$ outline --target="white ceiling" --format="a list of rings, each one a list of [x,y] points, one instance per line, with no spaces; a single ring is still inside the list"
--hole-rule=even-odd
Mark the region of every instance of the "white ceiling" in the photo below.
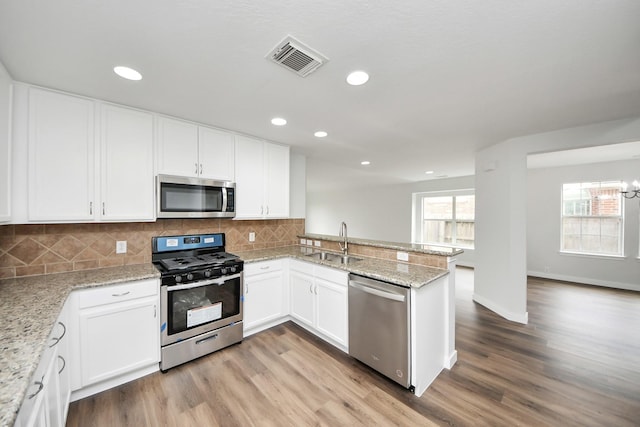
[[[4,0],[0,2],[0,59],[14,79],[173,115],[291,145],[308,156],[308,189],[367,182],[412,182],[443,175],[454,176],[474,174],[474,151],[508,138],[608,120],[640,116],[640,0],[483,0],[324,1],[174,0]],[[329,57],[329,62],[304,79],[266,60],[265,55],[289,34]],[[139,83],[122,80],[111,71],[114,65],[129,65],[145,76]],[[372,77],[365,86],[351,87],[344,82],[347,72],[357,69],[367,70]],[[287,118],[288,126],[275,128],[269,122],[274,115]],[[312,136],[318,128],[330,134],[322,140]],[[368,167],[360,167],[360,160],[372,161]]]

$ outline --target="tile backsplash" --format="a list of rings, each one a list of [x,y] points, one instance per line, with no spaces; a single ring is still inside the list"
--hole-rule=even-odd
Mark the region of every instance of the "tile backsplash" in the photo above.
[[[161,219],[151,223],[114,223],[0,225],[0,279],[63,272],[129,264],[138,264],[151,262],[151,237],[161,235],[170,235],[224,232],[226,237],[226,250],[230,252],[294,245],[298,242],[297,236],[304,233],[305,219],[237,221],[226,219]],[[116,241],[127,240],[127,254],[116,254]],[[249,242],[249,232],[255,232],[255,242]]]

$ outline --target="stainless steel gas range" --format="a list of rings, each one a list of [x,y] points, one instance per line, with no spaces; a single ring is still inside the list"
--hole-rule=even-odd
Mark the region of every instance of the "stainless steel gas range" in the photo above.
[[[152,261],[161,273],[161,356],[160,369],[164,371],[186,362],[242,341],[243,331],[243,302],[242,298],[243,282],[243,261],[236,256],[225,251],[225,233],[171,236],[152,237]]]

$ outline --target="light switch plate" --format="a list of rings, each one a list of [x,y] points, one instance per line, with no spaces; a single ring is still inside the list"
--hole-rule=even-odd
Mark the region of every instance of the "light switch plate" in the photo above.
[[[127,251],[127,241],[116,241],[116,254],[125,254]]]
[[[408,261],[409,259],[408,254],[409,253],[405,252],[398,251],[397,254],[397,260],[402,261]]]
[[[314,245],[317,247],[321,247],[321,241],[314,241]]]
[[[255,232],[250,232],[249,235],[249,242],[255,242]]]

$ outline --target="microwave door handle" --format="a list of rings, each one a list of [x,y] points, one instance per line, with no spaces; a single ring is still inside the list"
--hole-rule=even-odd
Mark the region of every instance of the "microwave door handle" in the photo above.
[[[221,211],[224,212],[228,211],[227,210],[227,188],[224,188],[223,186],[222,191],[223,198],[222,203],[222,207]]]

